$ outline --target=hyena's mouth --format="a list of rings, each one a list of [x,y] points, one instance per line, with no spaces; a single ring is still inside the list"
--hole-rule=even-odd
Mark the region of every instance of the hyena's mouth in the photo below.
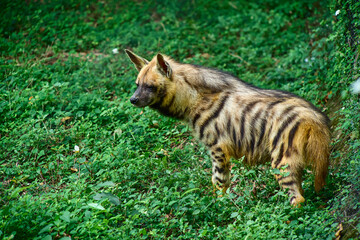
[[[131,102],[134,107],[143,108],[141,107],[145,107],[148,105],[140,102]]]

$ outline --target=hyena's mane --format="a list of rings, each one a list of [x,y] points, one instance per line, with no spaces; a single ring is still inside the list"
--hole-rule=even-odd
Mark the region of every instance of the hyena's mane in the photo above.
[[[190,87],[195,89],[199,94],[217,93],[225,91],[249,91],[260,92],[264,90],[242,80],[236,76],[228,72],[217,69],[194,64],[182,63],[179,62],[166,55],[162,55],[164,58],[170,65],[172,69],[172,76],[173,80],[178,81],[183,81]],[[155,56],[150,63],[154,63],[156,56]]]
[[[245,89],[256,92],[263,90],[251,84],[245,82],[234,75],[228,72],[217,69],[202,66],[193,64],[182,64],[185,71],[180,71],[179,75],[185,77],[185,78],[191,76],[191,79],[185,79],[189,85],[196,88],[199,93],[217,93],[225,91],[241,91]],[[194,71],[189,71],[194,74],[189,75],[188,72],[190,69]]]

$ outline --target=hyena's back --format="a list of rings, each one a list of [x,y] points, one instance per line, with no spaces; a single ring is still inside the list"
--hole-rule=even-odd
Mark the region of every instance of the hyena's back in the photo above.
[[[315,191],[319,190],[324,186],[328,167],[329,147],[330,136],[328,127],[329,119],[310,103],[291,94],[279,91],[258,89],[249,93],[234,91],[227,91],[206,98],[197,112],[195,111],[192,124],[197,135],[206,145],[212,149],[213,155],[218,151],[225,153],[225,159],[232,157],[238,158],[245,155],[245,161],[251,165],[270,160],[273,168],[278,168],[285,173],[276,177],[281,185],[286,188],[294,195],[291,201],[303,202],[301,195],[297,196],[297,192],[302,194],[301,181],[302,169],[307,166],[312,166],[315,172]],[[226,187],[230,184],[228,174],[220,174],[228,169],[227,160],[213,157],[215,163],[213,167],[214,176],[213,181],[222,183]]]

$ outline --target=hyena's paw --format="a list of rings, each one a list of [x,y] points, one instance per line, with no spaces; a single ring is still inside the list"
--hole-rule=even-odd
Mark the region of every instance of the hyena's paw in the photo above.
[[[223,197],[225,195],[228,188],[229,187],[221,187],[216,184],[213,184],[213,194],[214,196]],[[223,193],[219,195],[217,195],[216,191],[219,190]]]
[[[226,194],[227,189],[228,189],[230,184],[224,184],[217,181],[214,181],[214,176],[212,179],[213,185],[212,183],[213,187],[213,193],[215,197],[217,195],[216,192],[218,190],[219,190],[223,193],[217,197],[221,197]]]
[[[295,195],[290,198],[290,202],[293,207],[297,207],[297,208],[301,207],[301,205],[304,201],[305,203],[305,199],[302,195],[298,194],[296,195]]]

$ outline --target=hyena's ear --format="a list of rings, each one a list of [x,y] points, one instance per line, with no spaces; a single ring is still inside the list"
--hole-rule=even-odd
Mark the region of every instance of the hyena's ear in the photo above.
[[[158,54],[157,55],[157,67],[161,73],[165,75],[166,77],[170,79],[171,78],[172,70],[169,63],[165,61],[164,57],[162,56],[164,55]]]
[[[140,71],[143,67],[149,63],[147,60],[139,56],[127,49],[125,49],[125,51],[130,60],[132,61],[138,71]]]

